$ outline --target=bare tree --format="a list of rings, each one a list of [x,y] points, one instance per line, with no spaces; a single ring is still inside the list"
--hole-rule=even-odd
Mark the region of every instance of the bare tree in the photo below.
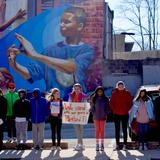
[[[130,24],[131,28],[128,28],[128,30],[135,33],[135,34],[140,36],[140,40],[136,40],[135,42],[137,43],[141,50],[145,50],[149,49],[150,50],[154,50],[158,48],[158,28],[159,22],[158,24],[159,18],[158,8],[159,4],[159,0],[122,0],[121,4],[119,7],[121,15],[121,19],[122,17],[126,19],[127,19]]]

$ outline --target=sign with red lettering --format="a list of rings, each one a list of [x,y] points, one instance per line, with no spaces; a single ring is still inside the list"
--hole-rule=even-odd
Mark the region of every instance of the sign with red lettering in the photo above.
[[[63,112],[62,121],[63,123],[72,124],[82,124],[84,125],[88,123],[89,114],[90,104],[91,103],[83,102],[79,103],[75,102],[63,102]]]

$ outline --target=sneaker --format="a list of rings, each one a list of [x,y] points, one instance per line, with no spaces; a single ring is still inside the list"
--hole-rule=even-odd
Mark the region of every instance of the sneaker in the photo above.
[[[17,138],[15,137],[13,137],[13,142],[17,142]]]
[[[11,143],[12,142],[12,138],[8,138],[7,143]]]
[[[57,151],[61,151],[62,150],[60,146],[58,146],[57,149]]]
[[[52,146],[51,149],[52,151],[56,150],[56,146]]]
[[[78,143],[74,148],[75,151],[80,151],[81,149],[81,147]]]
[[[146,144],[144,144],[144,150],[148,150],[148,148]]]
[[[99,151],[99,144],[96,144],[96,151]]]
[[[104,144],[102,142],[101,147],[101,151],[104,151]]]
[[[123,145],[123,146],[122,150],[126,151],[127,150],[126,145]]]

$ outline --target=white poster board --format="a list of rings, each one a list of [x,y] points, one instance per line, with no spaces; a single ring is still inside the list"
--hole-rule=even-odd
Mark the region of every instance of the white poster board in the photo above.
[[[54,113],[59,114],[60,112],[60,102],[52,102],[50,103],[51,113]]]
[[[62,123],[73,124],[82,124],[84,125],[88,123],[89,114],[90,104],[91,103],[83,102],[80,103],[76,102],[63,102],[63,108]]]

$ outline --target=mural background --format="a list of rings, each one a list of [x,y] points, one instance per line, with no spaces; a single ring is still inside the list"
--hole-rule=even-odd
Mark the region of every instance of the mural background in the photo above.
[[[36,87],[39,87],[44,93],[46,90],[45,80],[41,80],[37,81],[32,84],[25,80],[14,71],[8,64],[7,50],[10,45],[15,44],[18,48],[19,42],[15,38],[14,33],[16,32],[22,35],[31,42],[35,49],[41,54],[45,48],[50,45],[58,42],[64,40],[59,30],[60,18],[66,8],[70,7],[71,5],[80,7],[84,8],[87,15],[87,22],[82,34],[82,41],[92,46],[96,52],[96,56],[88,70],[86,74],[87,79],[84,83],[86,84],[87,92],[94,90],[96,86],[102,84],[102,68],[101,59],[103,58],[104,26],[104,20],[105,14],[104,1],[102,0],[54,0],[53,3],[54,8],[45,11],[40,13],[36,16],[30,18],[26,21],[13,30],[8,33],[7,35],[0,39],[0,67],[6,68],[10,72],[13,77],[14,81],[16,84],[17,88],[26,88],[27,90],[31,90]],[[22,55],[17,55],[17,62],[26,66],[32,61],[32,60]]]

